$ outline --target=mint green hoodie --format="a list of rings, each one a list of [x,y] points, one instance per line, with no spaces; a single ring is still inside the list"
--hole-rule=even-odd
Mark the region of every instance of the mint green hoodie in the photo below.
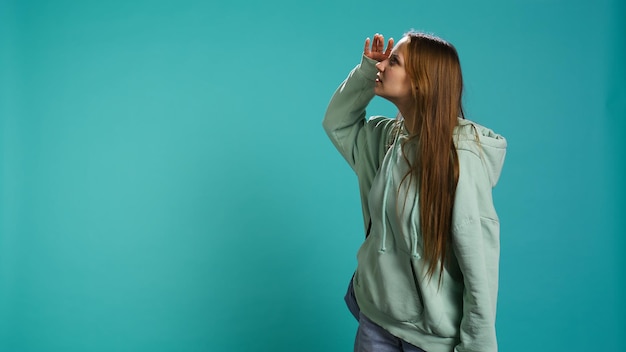
[[[429,352],[480,352],[497,351],[495,327],[499,254],[499,222],[492,200],[492,189],[498,181],[506,151],[506,140],[492,131],[468,120],[460,119],[455,134],[460,172],[455,197],[451,238],[451,249],[444,269],[442,285],[438,282],[440,271],[436,270],[431,280],[426,277],[427,266],[421,257],[423,252],[419,224],[418,196],[415,182],[400,182],[408,169],[400,144],[408,137],[405,127],[393,128],[397,120],[377,116],[365,121],[365,108],[373,97],[376,74],[375,61],[363,56],[362,61],[338,88],[329,104],[323,123],[324,128],[334,144],[358,176],[365,228],[371,223],[371,232],[357,253],[358,265],[354,279],[355,294],[362,313],[394,335]],[[414,148],[407,147],[409,161],[413,159]]]

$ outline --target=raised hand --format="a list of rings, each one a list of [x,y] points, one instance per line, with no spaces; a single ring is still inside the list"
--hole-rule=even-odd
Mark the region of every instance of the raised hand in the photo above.
[[[364,55],[372,59],[380,62],[386,60],[390,56],[394,43],[393,37],[389,39],[387,44],[387,48],[383,51],[384,47],[384,38],[382,34],[375,34],[370,49],[370,37],[366,38],[365,42],[364,51]]]

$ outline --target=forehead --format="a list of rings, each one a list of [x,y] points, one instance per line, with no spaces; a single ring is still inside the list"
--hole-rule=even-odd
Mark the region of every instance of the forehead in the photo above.
[[[399,55],[397,56],[402,56],[402,49],[409,41],[411,39],[406,36],[404,36],[401,40],[397,42],[392,50],[392,54]]]

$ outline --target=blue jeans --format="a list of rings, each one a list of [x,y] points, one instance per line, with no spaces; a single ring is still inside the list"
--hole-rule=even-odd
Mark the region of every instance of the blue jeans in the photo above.
[[[348,286],[347,291],[344,297],[344,300],[350,312],[354,317],[359,322],[360,310],[356,301],[353,285],[354,275],[353,275],[350,281]]]
[[[427,352],[422,349],[394,336],[384,329],[374,323],[361,313],[359,317],[359,325],[354,342],[354,352]]]

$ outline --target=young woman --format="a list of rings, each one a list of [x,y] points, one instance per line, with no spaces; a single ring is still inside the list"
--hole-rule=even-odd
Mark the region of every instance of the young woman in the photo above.
[[[506,139],[492,131],[464,118],[461,101],[463,83],[458,55],[454,47],[442,39],[427,34],[410,32],[394,46],[391,38],[384,50],[384,36],[376,34],[371,42],[366,38],[362,61],[339,87],[330,101],[323,125],[331,140],[358,176],[366,234],[366,239],[357,253],[358,265],[347,297],[349,306],[356,307],[359,324],[354,351],[423,351],[434,352],[497,351],[495,327],[499,253],[499,223],[492,199],[492,189],[499,178],[506,150]],[[365,108],[375,95],[388,99],[399,109],[399,118],[375,117],[365,120]]]

